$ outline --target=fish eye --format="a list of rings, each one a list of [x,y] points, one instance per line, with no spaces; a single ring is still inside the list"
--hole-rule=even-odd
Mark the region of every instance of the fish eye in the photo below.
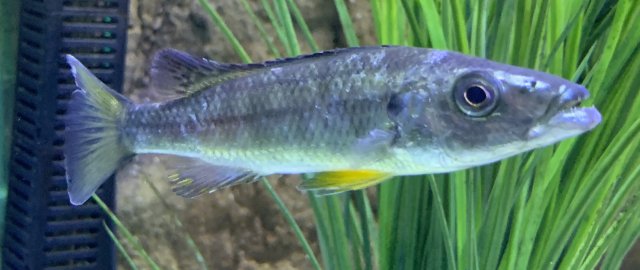
[[[455,83],[453,91],[455,103],[462,112],[471,117],[484,117],[490,114],[495,108],[498,103],[501,84],[490,75],[482,72],[471,72],[460,77]]]

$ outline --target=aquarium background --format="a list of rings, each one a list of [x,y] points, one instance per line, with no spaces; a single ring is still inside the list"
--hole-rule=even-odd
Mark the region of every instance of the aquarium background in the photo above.
[[[444,176],[404,179],[362,192],[316,199],[296,191],[298,177],[269,180],[299,226],[313,253],[325,269],[423,269],[428,266],[434,269],[511,269],[529,265],[566,269],[592,269],[594,265],[615,266],[637,235],[640,224],[636,182],[640,160],[637,135],[639,121],[627,115],[639,112],[640,99],[636,98],[640,62],[639,35],[634,34],[640,25],[640,10],[634,0],[618,1],[535,1],[531,0],[469,1],[400,0],[396,1],[287,0],[131,1],[125,94],[140,102],[153,100],[153,93],[147,91],[150,57],[159,49],[171,47],[226,62],[256,61],[338,47],[380,44],[405,44],[454,49],[499,60],[549,70],[571,79],[576,69],[601,71],[586,76],[599,87],[590,90],[598,94],[597,103],[606,118],[602,126],[592,134],[562,144],[554,149],[567,155],[554,155],[552,147],[493,165]],[[238,186],[193,200],[186,200],[173,194],[165,181],[164,164],[172,161],[166,157],[140,156],[119,173],[117,214],[122,224],[117,243],[123,245],[118,267],[125,269],[137,264],[140,269],[311,269],[315,267],[266,185],[259,183]],[[608,170],[593,181],[555,182],[554,173],[588,179],[594,166],[604,164]],[[579,41],[611,32],[615,33],[596,46],[584,49]],[[556,258],[569,254],[575,255],[557,265],[535,265],[548,254]],[[555,215],[570,205],[578,218]],[[564,55],[549,59],[543,57],[551,50],[560,50]],[[602,159],[584,160],[603,152],[611,154]],[[543,42],[550,36],[562,38],[562,43]],[[496,196],[491,195],[495,174],[504,182],[496,181]],[[544,239],[529,238],[539,227]],[[590,61],[580,61],[583,54],[599,57]],[[638,265],[629,260],[623,269],[635,269]],[[564,24],[583,31],[562,31]],[[517,38],[528,31],[535,33],[525,40]],[[569,246],[573,239],[582,239],[581,245]],[[577,162],[579,170],[567,165]],[[515,238],[519,244],[506,244]],[[536,163],[544,165],[536,168],[529,165]],[[608,145],[619,146],[613,152]],[[236,43],[229,35],[235,33]]]

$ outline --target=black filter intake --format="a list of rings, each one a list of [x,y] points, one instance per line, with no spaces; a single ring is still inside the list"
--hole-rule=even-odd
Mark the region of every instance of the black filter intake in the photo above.
[[[128,9],[128,1],[122,0],[83,1],[77,0],[31,0],[21,2],[19,41],[13,134],[13,140],[11,148],[10,168],[2,269],[115,269],[115,247],[102,225],[113,226],[107,216],[94,201],[90,200],[81,206],[71,206],[67,195],[63,151],[65,126],[62,120],[70,95],[76,88],[64,55],[72,54],[88,67],[105,83],[118,91],[122,88],[123,78]],[[115,182],[111,178],[96,192],[111,208],[115,206]]]

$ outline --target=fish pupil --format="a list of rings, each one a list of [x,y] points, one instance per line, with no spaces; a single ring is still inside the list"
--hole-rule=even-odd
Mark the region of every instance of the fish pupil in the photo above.
[[[465,91],[464,96],[465,99],[468,104],[475,107],[479,106],[487,100],[488,96],[487,90],[480,86],[475,85],[470,87]]]

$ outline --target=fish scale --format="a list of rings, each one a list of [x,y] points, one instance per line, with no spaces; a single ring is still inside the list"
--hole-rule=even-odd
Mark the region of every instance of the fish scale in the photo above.
[[[214,161],[235,156],[240,160],[251,160],[263,168],[271,160],[278,162],[306,162],[323,166],[334,166],[345,163],[345,158],[327,159],[327,156],[349,156],[349,145],[372,129],[385,127],[388,123],[386,108],[380,101],[388,96],[388,85],[367,84],[366,92],[360,90],[364,76],[356,74],[340,74],[338,70],[331,72],[332,65],[326,63],[312,65],[302,71],[297,67],[281,67],[278,71],[266,70],[253,73],[249,76],[230,80],[214,85],[208,90],[196,93],[187,99],[179,99],[160,105],[141,105],[128,113],[130,118],[123,125],[131,130],[125,134],[137,153],[167,153],[184,152],[190,155],[198,155],[205,159]],[[201,128],[184,128],[194,115],[205,125]],[[201,148],[209,149],[207,155],[196,153],[190,142],[197,141]],[[258,153],[271,152],[276,153],[268,156],[251,156],[255,149],[261,149]],[[198,103],[206,103],[208,109],[204,111],[193,110]],[[295,74],[290,77],[303,79],[284,79],[279,77],[279,73],[287,74],[291,72]],[[163,123],[168,129],[161,130],[153,128],[156,123]],[[321,74],[332,78],[310,77],[306,73]],[[186,148],[176,149],[176,144]],[[357,62],[352,56],[349,62]],[[329,60],[335,65],[337,60]],[[348,69],[355,64],[347,64]],[[365,66],[361,63],[355,66]],[[166,136],[156,136],[160,133]]]

